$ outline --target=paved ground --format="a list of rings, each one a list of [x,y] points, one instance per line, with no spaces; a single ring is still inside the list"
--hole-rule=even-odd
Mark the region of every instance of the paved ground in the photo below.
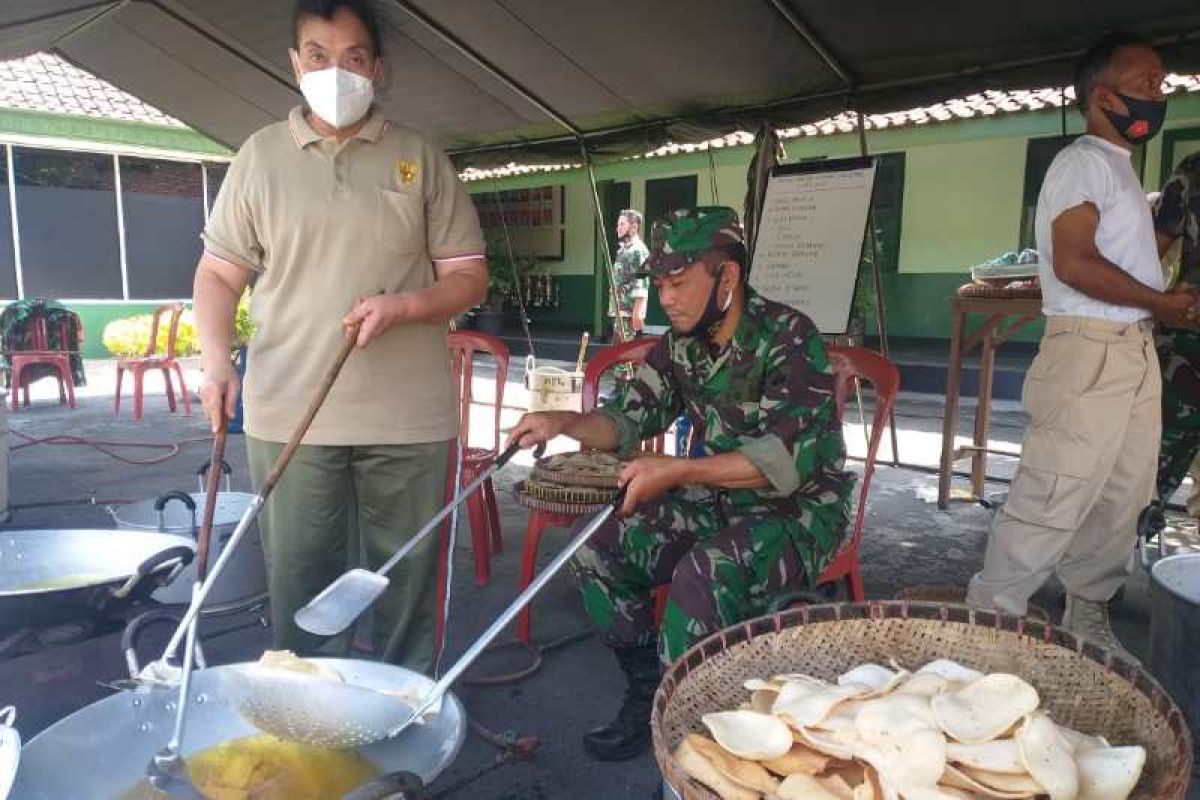
[[[443,797],[495,800],[638,798],[648,796],[657,783],[657,771],[650,756],[620,765],[601,764],[584,758],[577,739],[584,729],[607,719],[619,701],[623,684],[610,654],[589,637],[548,654],[540,672],[521,683],[502,687],[461,686],[458,693],[476,721],[494,731],[536,736],[540,743],[532,760],[499,764],[495,747],[472,735],[456,763],[433,787]],[[901,460],[927,469],[880,468],[872,489],[862,563],[869,596],[888,598],[904,587],[922,584],[964,584],[980,562],[991,512],[977,504],[957,503],[945,512],[935,509],[936,477],[926,470],[936,465],[941,427],[940,397],[903,397],[897,416]],[[152,466],[126,465],[87,446],[42,444],[15,449],[11,457],[11,528],[112,527],[103,504],[151,497],[172,488],[191,489],[195,467],[207,457],[206,444],[193,441],[164,463]],[[188,442],[206,435],[200,418],[167,413],[157,383],[152,384],[145,421],[133,423],[127,406],[120,420],[111,413],[111,364],[89,363],[90,386],[83,392],[76,412],[58,406],[50,386],[38,387],[34,407],[9,417],[14,449],[26,443],[24,436],[69,435],[127,442]],[[53,719],[104,694],[94,682],[120,676],[121,663],[113,635],[87,644],[0,662],[0,706],[12,702],[25,707],[26,737]],[[525,513],[509,499],[511,484],[524,475],[527,458],[505,469],[499,483],[506,549],[494,559],[492,583],[482,589],[474,585],[465,531],[455,555],[456,576],[448,658],[456,657],[514,596]],[[547,642],[584,630],[583,613],[567,580],[557,579],[536,602],[535,629],[537,640]],[[1145,653],[1149,629],[1144,577],[1136,576],[1115,611],[1119,633],[1134,652]],[[217,662],[258,657],[266,633],[248,617],[214,627],[213,634],[236,629],[215,639],[209,655]],[[992,432],[995,446],[1012,448],[1019,439],[1023,416],[1011,405],[997,409]],[[235,488],[246,489],[245,457],[240,437],[231,437],[228,456],[235,468]],[[1173,547],[1200,549],[1195,527],[1184,521],[1171,539]],[[489,657],[482,669],[496,673],[523,665],[518,653]],[[1035,600],[1058,615],[1059,589],[1050,585]],[[564,532],[547,537],[540,559],[543,565],[566,539]],[[508,388],[505,403],[521,407],[527,398],[515,378]],[[851,424],[846,437],[852,452],[863,451],[863,433]],[[1000,477],[1011,473],[1012,462],[994,458],[993,472]],[[46,663],[81,665],[69,679]],[[165,451],[120,450],[125,455],[145,458]],[[491,381],[483,374],[476,389],[489,397]],[[511,425],[518,412],[506,411],[503,425]],[[1003,492],[1003,483],[995,482],[988,492]]]

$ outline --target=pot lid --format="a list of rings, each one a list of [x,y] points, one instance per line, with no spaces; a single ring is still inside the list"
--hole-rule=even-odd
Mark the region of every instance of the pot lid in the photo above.
[[[14,707],[10,706],[0,710],[0,800],[7,798],[15,779],[19,764],[21,748],[21,741],[19,733],[12,725],[15,720],[16,712]]]
[[[1154,579],[1165,589],[1180,598],[1194,605],[1200,605],[1200,552],[1167,557],[1155,563],[1151,571]]]
[[[156,499],[147,500],[114,508],[111,513],[114,520],[120,527],[180,534],[189,536],[193,534],[193,524],[197,530],[202,517],[206,499],[206,493],[194,493],[190,496],[195,505],[195,517],[190,509],[182,502],[175,500],[166,503],[161,514],[161,528],[159,511],[155,510]],[[254,495],[242,492],[220,492],[217,499],[213,522],[214,528],[237,525]]]

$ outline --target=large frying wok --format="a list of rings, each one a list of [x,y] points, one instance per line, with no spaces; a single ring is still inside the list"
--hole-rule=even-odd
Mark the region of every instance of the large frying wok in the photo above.
[[[109,530],[19,530],[0,532],[0,629],[53,625],[111,614],[148,597],[153,590],[168,583],[192,561],[194,545],[189,538],[160,533],[116,532]]]
[[[118,693],[84,708],[43,731],[24,746],[11,800],[111,800],[134,787],[145,776],[147,763],[169,737],[174,723],[176,691],[172,688],[142,686],[134,691]],[[464,742],[466,726],[464,710],[457,699],[447,694],[439,714],[423,725],[414,725],[397,738],[359,748],[358,752],[383,772],[410,771],[429,783],[453,761]],[[192,707],[189,712],[184,757],[229,740],[260,733],[230,705],[219,685],[232,665],[198,670],[192,677]],[[416,686],[425,694],[435,685],[432,680],[401,667],[376,662],[342,659],[315,659],[336,668],[348,682],[373,688],[400,691]]]

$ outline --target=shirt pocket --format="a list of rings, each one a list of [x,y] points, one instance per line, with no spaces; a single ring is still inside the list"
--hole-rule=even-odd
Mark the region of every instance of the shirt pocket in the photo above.
[[[425,212],[423,198],[419,190],[415,189],[407,191],[399,191],[384,189],[378,190],[377,209],[377,238],[380,245],[386,252],[401,254],[423,253],[427,250],[426,241]]]

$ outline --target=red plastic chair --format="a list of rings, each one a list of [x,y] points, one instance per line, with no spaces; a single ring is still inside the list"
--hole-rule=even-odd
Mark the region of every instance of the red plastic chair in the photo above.
[[[868,495],[883,434],[891,418],[900,382],[899,372],[895,364],[876,352],[865,348],[830,346],[828,352],[836,374],[835,396],[839,418],[844,420],[844,411],[848,397],[853,395],[856,381],[867,381],[874,387],[875,406],[862,477],[859,482],[859,494],[852,534],[818,578],[816,585],[823,585],[846,580],[852,601],[863,603],[866,599],[860,570],[859,551],[864,529]]]
[[[642,337],[624,343],[603,348],[586,364],[582,388],[582,409],[586,412],[594,409],[598,402],[600,378],[620,363],[643,363],[658,341],[658,337]],[[542,534],[549,527],[571,527],[579,516],[530,509],[524,542],[518,591],[522,591],[532,583],[536,568],[536,557]],[[531,605],[527,605],[518,615],[517,638],[526,643],[531,642]],[[663,453],[665,449],[665,435],[660,435],[642,443],[642,451]]]
[[[865,380],[873,385],[875,397],[875,409],[862,478],[859,482],[859,494],[853,532],[815,582],[817,586],[830,584],[840,580],[846,581],[851,599],[856,602],[864,602],[866,598],[860,570],[859,553],[864,527],[868,494],[876,463],[878,450],[893,409],[899,386],[900,376],[896,366],[878,353],[862,348],[829,346],[828,352],[835,374],[835,403],[839,419],[844,419],[844,411],[847,400],[853,394],[856,380]],[[661,621],[670,585],[656,587],[654,594],[656,621]]]
[[[464,451],[461,486],[474,480],[491,465],[500,452],[500,417],[510,358],[508,347],[497,337],[473,331],[455,331],[448,334],[447,340],[451,353],[453,381],[458,388],[460,425],[460,441]],[[503,548],[499,510],[493,482],[490,478],[466,502],[472,538],[476,584],[483,586],[490,580],[490,554],[493,548],[498,554]],[[469,446],[469,438],[472,404],[477,402],[473,396],[473,367],[476,353],[488,353],[495,360],[496,368],[492,446],[488,448],[473,448]]]
[[[153,316],[149,341],[146,352],[140,357],[118,359],[114,407],[116,416],[120,414],[123,378],[125,371],[131,372],[134,382],[134,421],[140,421],[143,416],[143,386],[145,372],[149,370],[161,370],[165,383],[168,406],[172,413],[176,411],[176,400],[171,375],[172,368],[177,374],[186,415],[191,416],[190,399],[182,369],[175,356],[175,350],[180,318],[184,309],[183,304],[177,303],[156,308]],[[157,352],[158,334],[161,318],[170,313],[166,352],[160,356]]]
[[[31,376],[23,374],[28,369],[36,365],[48,365],[55,370],[53,376],[58,382],[60,403],[68,403],[71,409],[76,409],[76,404],[70,360],[68,320],[60,319],[57,333],[58,349],[51,349],[48,324],[44,317],[38,316],[30,320],[30,349],[10,352],[12,404],[13,412],[18,411],[18,390],[23,391],[23,403],[26,408],[30,406],[29,384],[34,380]],[[82,326],[78,326],[80,338],[82,344]]]

